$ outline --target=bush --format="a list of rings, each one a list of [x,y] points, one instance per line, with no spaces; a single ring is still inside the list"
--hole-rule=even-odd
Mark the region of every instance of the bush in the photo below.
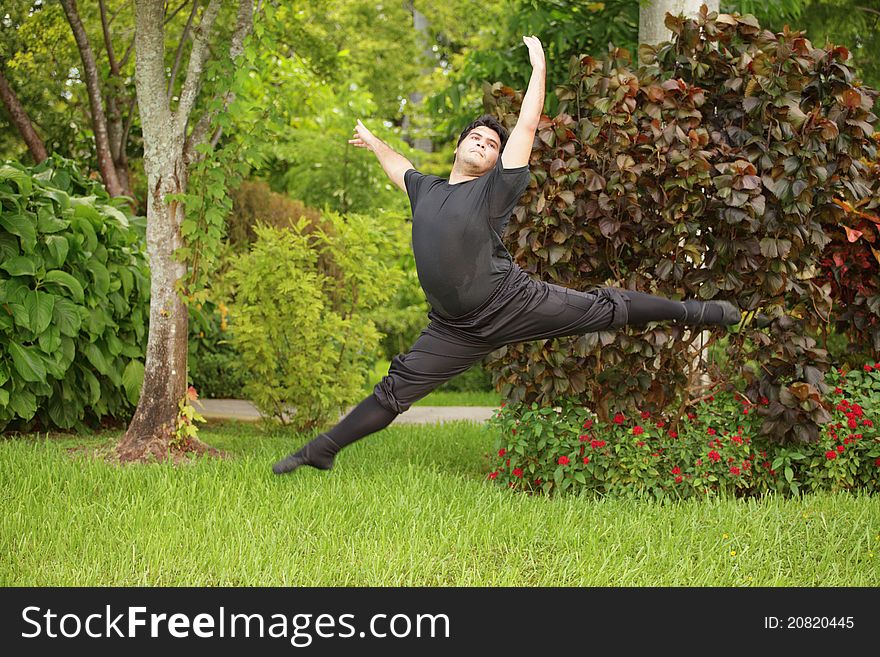
[[[507,227],[506,238],[516,262],[546,280],[580,290],[609,284],[672,298],[729,299],[748,313],[739,332],[729,334],[728,380],[746,376],[750,399],[764,396],[776,403],[760,428],[782,442],[816,441],[827,416],[816,402],[829,362],[814,340],[831,307],[830,287],[815,279],[830,227],[844,214],[835,200],[857,205],[870,195],[864,161],[876,156],[871,108],[877,93],[859,84],[847,66],[848,50],[828,45],[817,49],[800,33],[788,30],[775,35],[761,29],[753,17],[702,12],[695,19],[666,18],[674,39],[655,48],[642,46],[644,66],[632,67],[628,54],[613,47],[603,62],[587,56],[572,59],[569,80],[558,89],[559,115],[540,120],[531,162],[532,181]],[[549,406],[562,396],[577,397],[607,422],[611,408],[686,409],[698,378],[689,344],[696,336],[677,324],[517,345],[496,352],[491,365],[506,398]],[[515,122],[522,95],[498,84],[487,88],[486,103],[509,127]],[[768,331],[753,321],[759,310],[774,320]],[[748,362],[760,361],[763,367],[751,369]]]
[[[84,177],[73,163],[55,155],[31,170],[13,163],[0,166],[0,342],[0,427],[29,431],[38,428],[84,429],[84,422],[96,425],[104,418],[127,419],[137,403],[143,379],[150,280],[145,250],[145,225],[143,219],[131,216],[125,199],[111,199],[100,184]]]
[[[880,365],[865,366],[865,371],[833,372],[827,378],[832,391],[822,402],[833,411],[831,422],[824,425],[818,441],[793,447],[781,445],[759,434],[760,412],[771,404],[767,398],[754,405],[744,396],[731,390],[707,397],[677,423],[648,411],[616,411],[608,422],[603,422],[576,400],[567,399],[555,407],[539,407],[537,403],[504,405],[488,423],[498,434],[489,479],[514,489],[549,494],[580,492],[617,497],[644,494],[660,498],[685,498],[725,493],[740,496],[760,496],[771,492],[786,495],[819,490],[880,490],[880,435],[872,419],[880,410]]]
[[[230,308],[231,340],[248,375],[243,391],[262,413],[302,431],[309,431],[337,417],[346,406],[360,399],[365,377],[378,355],[379,333],[367,315],[380,305],[389,301],[399,281],[398,273],[377,258],[381,243],[389,238],[381,225],[363,217],[328,214],[325,218],[333,224],[335,235],[331,237],[319,228],[310,232],[304,219],[288,231],[257,224],[258,239],[249,252],[233,258],[229,274],[234,292]],[[327,275],[318,264],[319,257],[332,262],[340,278]]]

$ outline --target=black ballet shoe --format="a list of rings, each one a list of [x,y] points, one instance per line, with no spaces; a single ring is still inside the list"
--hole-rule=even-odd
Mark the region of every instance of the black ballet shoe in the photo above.
[[[691,325],[732,325],[739,324],[742,318],[742,313],[734,304],[725,300],[717,300],[703,301],[692,299],[684,302],[686,314],[684,322]]]
[[[320,470],[329,470],[333,467],[335,456],[341,448],[325,434],[321,434],[298,451],[289,455],[273,465],[273,472],[278,475],[292,472],[302,466],[307,465]]]

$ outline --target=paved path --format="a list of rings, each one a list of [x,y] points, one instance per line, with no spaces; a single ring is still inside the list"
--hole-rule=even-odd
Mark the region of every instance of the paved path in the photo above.
[[[468,420],[476,422],[483,422],[490,417],[495,409],[487,407],[447,406],[443,407],[431,406],[414,406],[396,418],[394,423],[422,424],[461,420]],[[205,399],[192,402],[197,411],[207,419],[234,419],[246,421],[257,421],[261,418],[256,408],[248,401],[235,399]]]

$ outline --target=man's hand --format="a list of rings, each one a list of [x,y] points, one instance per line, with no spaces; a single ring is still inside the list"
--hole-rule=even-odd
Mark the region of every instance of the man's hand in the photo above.
[[[374,152],[377,139],[358,118],[352,139],[348,140],[348,143],[360,148],[366,148]]]
[[[532,35],[533,36],[523,36],[523,41],[528,48],[529,52],[530,62],[533,68],[542,70],[546,68],[545,57],[541,42],[536,36]]]
[[[373,135],[358,118],[354,132],[353,138],[347,142],[356,147],[365,148],[374,153],[391,181],[403,191],[407,193],[404,177],[407,170],[415,168],[410,161],[396,152],[381,140]]]

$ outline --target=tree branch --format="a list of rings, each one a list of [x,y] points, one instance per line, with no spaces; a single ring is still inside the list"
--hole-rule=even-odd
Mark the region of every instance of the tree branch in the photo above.
[[[122,195],[123,191],[115,171],[108,134],[106,118],[104,112],[100,87],[100,80],[94,54],[84,27],[77,10],[75,0],[60,0],[78,47],[84,68],[84,75],[89,98],[92,117],[92,126],[95,138],[97,157],[103,180],[108,192],[112,196]]]
[[[229,52],[233,62],[243,53],[245,40],[253,28],[253,0],[240,0],[236,25],[231,40]],[[216,113],[205,112],[199,120],[186,142],[184,153],[185,160],[189,163],[201,158],[195,148],[205,140],[210,124]],[[235,97],[233,90],[228,90],[223,97],[223,106],[222,111],[226,110]],[[215,146],[220,137],[219,129],[214,135],[211,141],[212,147]]]
[[[199,0],[194,0],[192,9],[182,34],[179,42],[171,75],[168,84],[166,95],[169,101],[171,99],[177,74],[178,73],[184,47],[189,34],[192,23],[198,8]]]
[[[183,85],[177,110],[174,114],[174,118],[178,131],[183,135],[191,112],[198,94],[205,60],[208,41],[220,8],[220,0],[211,0],[209,4],[203,13],[198,27],[194,30],[193,45],[190,55],[186,77]]]
[[[119,75],[119,67],[116,61],[109,31],[109,25],[106,14],[106,9],[104,0],[99,0],[100,13],[104,40],[111,72],[115,75]]]
[[[5,77],[2,66],[0,61],[0,99],[6,108],[12,123],[19,132],[24,140],[35,163],[40,163],[48,157],[45,145],[37,133],[29,116]]]
[[[149,150],[154,147],[155,140],[148,133],[155,126],[169,126],[171,119],[170,111],[164,94],[164,29],[162,21],[164,10],[162,0],[136,0],[136,33],[137,53],[135,67],[136,77],[137,100],[144,132],[145,159],[150,156]]]

